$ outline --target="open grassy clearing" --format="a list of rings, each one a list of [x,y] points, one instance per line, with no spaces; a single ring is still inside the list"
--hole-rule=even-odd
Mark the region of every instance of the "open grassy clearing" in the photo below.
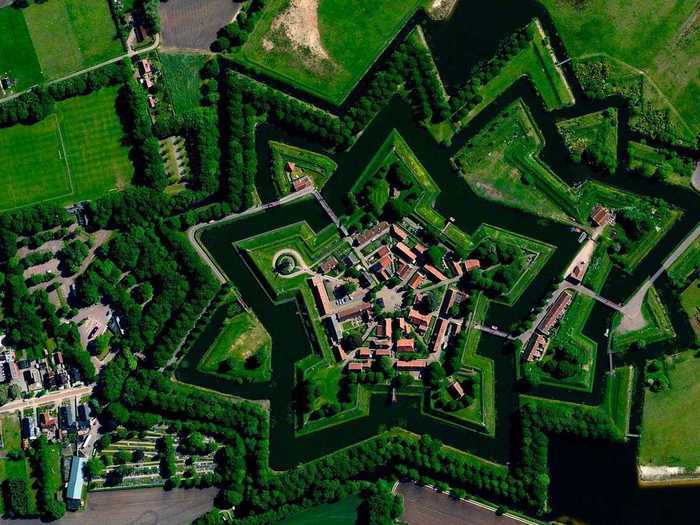
[[[613,174],[617,167],[618,118],[616,109],[610,108],[604,110],[559,122],[557,126],[574,161],[579,162],[584,158]]]
[[[633,344],[638,349],[644,349],[647,345],[674,338],[676,334],[666,308],[653,285],[649,290],[642,305],[642,313],[647,323],[643,328],[622,334],[617,330],[621,319],[621,314],[617,314],[613,321],[611,347],[613,351],[623,351],[629,349]]]
[[[55,115],[50,115],[41,122],[28,126],[19,124],[9,128],[0,129],[0,164],[3,168],[3,176],[0,180],[0,209],[4,210],[18,207],[49,199],[67,196],[72,192],[69,170],[66,164],[64,144],[61,140],[59,125]]]
[[[57,0],[29,6],[23,11],[42,71],[47,80],[60,77],[119,55],[123,50],[112,19],[108,4],[105,0]]]
[[[555,174],[536,158],[544,145],[544,138],[532,119],[531,115],[522,99],[518,100],[499,115],[468,142],[452,159],[453,165],[477,196],[560,222],[571,222],[571,215],[575,215],[575,197],[568,186]]]
[[[630,141],[628,145],[628,168],[640,174],[645,177],[660,180],[666,183],[687,188],[691,188],[691,178],[696,165],[691,158],[681,157],[670,150],[665,150],[637,142]]]
[[[200,71],[207,59],[206,55],[181,53],[160,53],[160,58],[163,74],[174,109],[179,115],[199,106],[201,95],[200,89],[201,85]]]
[[[14,414],[5,414],[0,419],[0,425],[4,446],[3,450],[8,451],[19,450],[21,445],[21,438],[20,419]]]
[[[16,84],[14,91],[21,91],[42,81],[41,70],[25,20],[21,10],[10,8],[0,9],[0,74],[7,74]]]
[[[354,495],[343,498],[334,503],[325,504],[307,509],[300,513],[294,516],[278,522],[278,525],[353,525],[357,522],[358,516],[357,510],[361,502],[359,495]]]
[[[541,96],[547,110],[552,110],[574,104],[575,100],[561,71],[555,64],[539,22],[535,21],[528,26],[528,34],[530,41],[527,47],[514,56],[499,72],[495,77],[485,84],[478,86],[478,92],[482,98],[481,102],[472,108],[457,124],[458,128],[465,127],[471,120],[509,88],[514,83],[523,76],[527,76],[532,82]]]
[[[628,433],[632,404],[632,394],[634,386],[635,376],[635,368],[631,366],[614,369],[614,374],[608,374],[606,377],[606,386],[604,394],[602,406],[612,419],[616,426],[621,437]]]
[[[310,178],[317,189],[321,190],[337,168],[337,163],[325,155],[290,145],[274,141],[269,142],[271,152],[272,164],[271,168],[274,185],[278,195],[283,196],[291,193],[292,189],[288,173],[288,162],[295,165],[292,175],[296,178],[306,176]]]
[[[571,56],[578,57],[596,53],[605,53],[645,71],[676,107],[695,133],[700,132],[700,106],[696,103],[700,96],[700,38],[698,11],[700,7],[696,2],[678,2],[674,0],[590,0],[586,2],[565,2],[558,0],[540,0],[547,8]]]
[[[646,391],[645,396],[639,457],[640,464],[647,465],[679,466],[690,468],[700,467],[700,449],[697,438],[700,428],[700,418],[694,416],[697,412],[697,405],[700,400],[700,359],[694,356],[694,352],[685,352],[672,359],[668,359],[666,363],[670,385],[669,389],[658,392]]]
[[[233,57],[238,61],[328,101],[340,104],[417,9],[431,3],[426,0],[270,0],[245,45],[233,51]]]
[[[84,97],[77,97],[58,103],[57,108],[63,138],[67,152],[73,186],[73,193],[67,201],[76,201],[95,198],[111,189],[121,189],[129,183],[133,174],[133,166],[130,161],[128,148],[122,145],[124,133],[115,105],[118,87],[102,89]]]
[[[695,335],[695,340],[696,344],[700,345],[700,279],[696,279],[680,294],[680,302],[689,319]]]
[[[203,372],[221,376],[225,378],[240,378],[263,381],[269,379],[271,368],[271,338],[267,331],[257,318],[251,312],[241,312],[226,320],[220,333],[211,347],[205,354],[197,368]],[[260,358],[259,366],[252,367],[249,363],[250,358],[257,354]]]

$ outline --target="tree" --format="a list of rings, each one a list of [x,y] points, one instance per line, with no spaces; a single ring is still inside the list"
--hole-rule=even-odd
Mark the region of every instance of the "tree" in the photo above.
[[[14,383],[10,385],[8,393],[11,400],[15,400],[20,398],[22,393],[21,387],[18,384]]]
[[[446,249],[444,247],[437,245],[433,245],[426,251],[426,255],[431,265],[432,265],[440,269],[443,265],[443,259],[446,253]]]
[[[8,386],[4,384],[0,385],[0,405],[4,405],[8,400],[9,395]]]

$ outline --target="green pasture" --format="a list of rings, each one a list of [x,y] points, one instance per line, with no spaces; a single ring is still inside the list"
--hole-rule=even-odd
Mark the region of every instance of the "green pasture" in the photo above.
[[[696,279],[680,294],[680,302],[689,319],[695,335],[696,344],[700,344],[700,279]]]
[[[201,84],[200,71],[207,60],[206,56],[198,54],[178,53],[167,53],[161,52],[160,57],[161,67],[174,109],[179,114],[198,107],[200,103],[201,94],[200,90]]]
[[[697,269],[700,268],[700,237],[694,241],[682,255],[668,268],[667,273],[670,279],[677,282],[682,283]]]
[[[628,168],[649,177],[662,180],[667,183],[687,188],[691,188],[691,177],[696,165],[691,158],[681,157],[670,151],[633,141],[628,143]]]
[[[21,10],[10,8],[0,9],[0,74],[7,74],[16,84],[14,91],[21,91],[41,82],[43,78],[39,64],[28,28]]]
[[[414,13],[427,4],[427,0],[324,0],[319,3],[316,20],[301,16],[293,16],[288,11],[290,0],[270,0],[251,34],[243,46],[233,51],[233,57],[242,64],[257,69],[274,78],[279,79],[332,103],[340,104]],[[315,51],[306,46],[294,44],[290,33],[298,40],[305,39],[316,40],[320,45]]]
[[[296,515],[278,522],[278,525],[355,525],[358,519],[357,510],[361,502],[359,495],[353,495],[344,498],[334,503],[325,504],[307,509]]]
[[[589,155],[599,165],[607,167],[610,173],[614,173],[617,166],[617,148],[618,136],[617,132],[618,126],[617,110],[613,108],[604,110],[562,121],[558,123],[558,128],[573,159],[579,163],[584,155]]]

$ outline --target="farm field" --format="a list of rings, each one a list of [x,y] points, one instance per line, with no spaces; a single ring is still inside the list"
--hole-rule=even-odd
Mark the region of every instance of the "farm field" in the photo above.
[[[42,80],[42,75],[34,48],[22,11],[10,8],[0,9],[0,73],[7,73],[16,84],[14,90],[19,91],[26,89]]]
[[[123,50],[106,0],[54,0],[43,3],[36,3],[23,10],[25,20],[45,79],[59,78],[78,70],[98,63],[121,54]]]
[[[216,39],[218,31],[235,17],[240,7],[240,3],[227,0],[171,0],[160,3],[160,10],[163,48],[172,50],[179,49],[183,51],[190,50],[209,51],[211,45]]]
[[[197,107],[200,101],[201,95],[200,91],[201,81],[199,72],[206,61],[206,56],[197,54],[175,53],[160,53],[160,60],[165,80],[175,111],[179,114]]]
[[[700,431],[700,418],[688,416],[695,413],[697,404],[700,399],[700,384],[697,380],[700,370],[700,360],[691,352],[686,352],[673,359],[668,359],[665,364],[671,388],[658,392],[646,391],[644,405],[639,461],[643,465],[657,465],[682,466],[689,468],[700,466],[700,449],[697,442],[697,436]]]
[[[678,2],[674,0],[638,0],[634,2],[623,0],[591,0],[587,2],[563,2],[559,0],[539,0],[549,12],[570,55],[577,58],[598,54],[609,55],[647,73],[676,108],[695,133],[700,132],[700,107],[697,103],[700,91],[700,34],[697,30],[698,12],[700,8],[696,2]]]
[[[354,495],[343,498],[334,503],[322,505],[308,509],[290,518],[278,522],[279,525],[354,525],[358,520],[357,511],[361,501],[358,495]]]
[[[265,10],[246,43],[233,52],[233,57],[242,64],[259,69],[269,75],[335,104],[340,104],[404,25],[418,9],[427,5],[426,0],[323,0],[317,3],[309,0],[272,0],[267,3]]]
[[[0,209],[10,209],[50,199],[59,199],[65,203],[94,198],[115,187],[122,187],[129,182],[133,171],[128,155],[128,151],[121,143],[123,132],[115,107],[117,88],[106,88],[86,96],[73,98],[56,104],[56,113],[31,126],[18,125],[0,130],[0,161],[4,167],[4,176],[0,184]]]

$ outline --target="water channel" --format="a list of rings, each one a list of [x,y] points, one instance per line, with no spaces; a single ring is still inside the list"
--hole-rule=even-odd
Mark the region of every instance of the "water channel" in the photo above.
[[[251,399],[271,399],[271,467],[285,469],[372,436],[383,428],[398,425],[418,433],[429,433],[445,443],[505,464],[510,458],[510,418],[518,399],[514,359],[499,339],[484,334],[478,352],[495,360],[497,426],[494,438],[421,415],[416,397],[399,397],[399,402],[391,406],[381,394],[372,397],[370,416],[298,438],[294,437],[294,419],[291,407],[295,362],[312,351],[296,301],[275,305],[232,246],[237,240],[303,219],[317,232],[330,221],[316,201],[309,199],[205,229],[200,238],[273,337],[272,380],[268,383],[239,385],[195,371],[196,364],[211,343],[224,312],[217,312],[210,326],[177,369],[179,380]],[[441,188],[435,207],[446,217],[455,217],[457,225],[470,234],[482,223],[489,223],[557,245],[557,250],[543,270],[513,308],[491,303],[486,323],[506,326],[526,316],[571,259],[579,244],[568,228],[477,198],[449,166],[449,159],[462,144],[510,102],[522,96],[547,140],[541,158],[570,184],[599,176],[585,167],[571,163],[555,126],[556,118],[577,116],[615,104],[620,110],[621,132],[628,115],[620,99],[596,103],[585,100],[572,74],[567,74],[579,102],[572,108],[547,114],[528,81],[519,81],[461,132],[449,149],[438,146],[429,134],[412,120],[410,108],[396,96],[369,126],[350,150],[332,156],[340,167],[322,193],[336,212],[343,212],[343,197],[392,129],[397,129]],[[692,513],[700,489],[639,489],[635,478],[636,439],[622,445],[553,438],[550,450],[552,516],[569,515],[590,523],[697,523]],[[447,85],[456,85],[465,80],[470,65],[479,58],[491,56],[499,40],[537,15],[553,36],[551,21],[535,1],[500,1],[485,3],[460,2],[449,22],[427,22],[427,36]],[[648,196],[659,197],[686,211],[684,215],[630,276],[614,269],[603,291],[604,296],[622,302],[643,280],[657,269],[663,259],[700,219],[699,197],[690,191],[652,183],[618,173],[603,179],[607,183]],[[604,333],[610,324],[611,311],[597,303],[584,331],[599,344],[593,393],[587,394],[550,387],[536,389],[533,394],[597,405],[602,397],[607,360]],[[641,363],[643,359],[690,343],[690,327],[664,277],[656,283],[671,315],[679,340],[650,346],[643,356],[615,356],[615,364]],[[268,139],[278,140],[320,151],[320,146],[289,135],[267,124],[257,131],[258,167],[257,188],[264,201],[273,200],[274,194],[269,173]],[[633,411],[633,428],[640,422],[643,393],[638,384]],[[629,138],[629,132],[622,132],[621,143]]]

